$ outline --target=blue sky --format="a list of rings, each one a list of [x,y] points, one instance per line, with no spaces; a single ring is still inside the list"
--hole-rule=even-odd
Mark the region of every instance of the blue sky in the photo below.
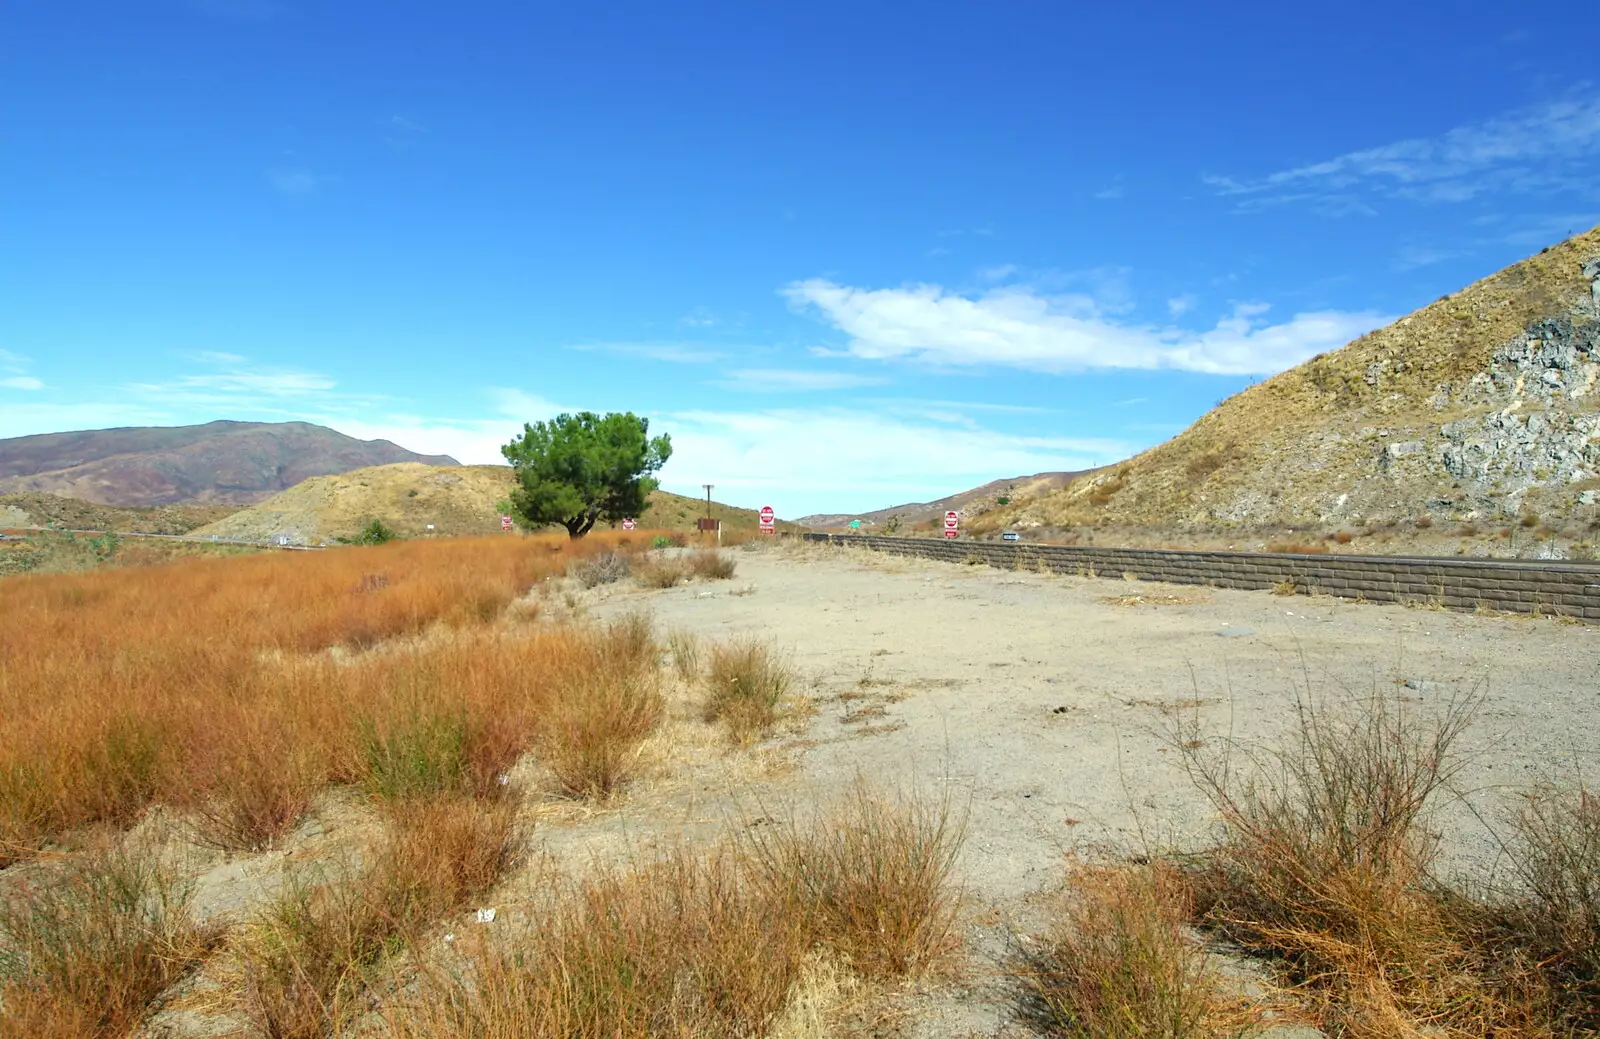
[[[636,410],[675,439],[665,485],[793,515],[866,509],[950,492],[998,477],[1111,462],[1171,436],[1227,395],[1600,221],[1600,12],[1573,3],[1115,4],[1012,3],[418,3],[401,0],[0,0],[0,436],[117,425],[297,418],[486,463],[523,422],[567,409]]]

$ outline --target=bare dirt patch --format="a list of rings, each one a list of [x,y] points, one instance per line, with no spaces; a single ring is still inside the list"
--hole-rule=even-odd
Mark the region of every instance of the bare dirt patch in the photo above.
[[[968,840],[957,869],[970,901],[963,917],[969,964],[962,978],[907,995],[909,1035],[1004,1035],[1017,1028],[1006,993],[1007,958],[1017,936],[1040,925],[1031,898],[1058,885],[1071,852],[1137,854],[1149,847],[1197,845],[1210,832],[1211,814],[1180,767],[1175,721],[1242,743],[1274,739],[1294,725],[1296,687],[1332,703],[1388,691],[1426,707],[1477,690],[1483,703],[1462,744],[1469,759],[1448,802],[1429,823],[1444,834],[1444,869],[1465,873],[1489,869],[1499,850],[1480,819],[1499,816],[1514,793],[1549,775],[1597,775],[1600,747],[1592,721],[1600,669],[1600,632],[1585,626],[1349,603],[1325,596],[1285,600],[1265,592],[1213,591],[1201,596],[1128,582],[1019,573],[809,547],[776,546],[739,554],[739,573],[753,591],[738,598],[704,584],[660,591],[625,589],[587,607],[599,620],[648,604],[659,624],[710,639],[755,635],[784,650],[815,697],[817,713],[807,734],[788,743],[798,756],[787,794],[804,800],[858,776],[949,794],[969,809]],[[1183,607],[1147,611],[1147,603]]]

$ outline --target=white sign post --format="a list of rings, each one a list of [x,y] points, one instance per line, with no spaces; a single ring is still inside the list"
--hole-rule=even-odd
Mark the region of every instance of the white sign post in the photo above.
[[[763,506],[759,512],[759,517],[760,533],[763,535],[771,535],[775,534],[775,512],[771,506]]]
[[[501,515],[500,520],[501,528],[503,532],[510,532],[512,529],[512,517],[508,515]]]
[[[637,522],[632,518],[625,518],[622,522],[622,526],[625,531],[634,531]]]
[[[959,515],[956,511],[952,510],[946,512],[944,522],[944,529],[943,536],[947,539],[954,539],[958,537],[958,527]]]

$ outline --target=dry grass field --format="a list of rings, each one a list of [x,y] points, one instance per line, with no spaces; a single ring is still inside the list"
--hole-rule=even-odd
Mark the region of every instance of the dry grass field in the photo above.
[[[1304,697],[1274,726],[1216,732],[1212,693],[1195,685],[1176,701],[1161,647],[1215,611],[1261,625],[1282,600],[1246,592],[1148,610],[1118,582],[1055,580],[901,561],[859,563],[775,544],[728,552],[664,548],[646,531],[630,536],[469,538],[177,562],[0,580],[0,1037],[393,1036],[473,1039],[896,1036],[1428,1036],[1569,1037],[1594,1034],[1600,945],[1600,802],[1581,785],[1523,784],[1498,836],[1502,874],[1480,885],[1454,878],[1432,808],[1478,776],[1477,720],[1504,707],[1505,695]],[[1518,623],[1518,646],[1551,656],[1528,700],[1571,720],[1571,676],[1594,668],[1585,627],[1426,615],[1430,633],[1470,624],[1484,646]],[[1093,695],[1061,689],[1051,676],[1092,674],[1154,710],[1163,750],[1119,734],[1109,756]],[[1327,626],[1305,632],[1302,652],[1363,652],[1363,632],[1403,629],[1404,611],[1322,604]],[[1183,826],[1103,828],[1097,841],[1063,841],[1058,787],[1110,813],[1172,807]],[[1230,639],[1244,655],[1229,672],[1251,720],[1268,715],[1255,678],[1272,655]],[[1139,761],[1161,750],[1189,797],[1174,798]],[[906,773],[902,756],[940,744],[936,777]],[[1043,695],[1050,729],[1021,721]],[[1030,777],[1014,811],[1005,792],[1014,775]]]

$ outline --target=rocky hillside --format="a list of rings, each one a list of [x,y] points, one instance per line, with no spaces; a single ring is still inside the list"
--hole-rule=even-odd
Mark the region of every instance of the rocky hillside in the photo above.
[[[376,519],[406,537],[427,536],[430,523],[436,536],[496,533],[500,530],[501,503],[509,498],[513,483],[512,469],[504,466],[435,466],[403,462],[310,479],[266,501],[199,529],[198,534],[252,540],[286,537],[297,543],[312,543],[352,536]],[[669,530],[694,530],[698,518],[706,514],[706,502],[658,490],[650,496],[650,507],[640,519],[641,526]],[[754,511],[713,503],[712,516],[721,520],[725,529],[755,528],[760,520]]]
[[[1031,527],[1105,524],[1174,528],[1354,523],[1409,518],[1414,522],[1522,519],[1524,524],[1589,514],[1600,493],[1600,227],[1565,241],[1368,335],[1249,388],[1225,401],[1180,435],[1125,462],[1079,479],[1062,490],[991,513],[987,526]]]
[[[1039,496],[1062,488],[1085,472],[1048,472],[999,480],[928,502],[909,503],[863,513],[849,514],[816,514],[799,518],[798,524],[817,530],[845,529],[852,520],[860,520],[863,528],[883,532],[890,529],[901,531],[941,524],[945,512],[953,510],[969,515],[979,514],[1000,505],[999,499],[1020,500]]]
[[[409,462],[455,465],[449,456],[422,456],[384,440],[361,441],[321,426],[301,422],[271,423],[218,421],[201,425],[174,427],[139,427],[47,434],[0,440],[0,494],[52,494],[109,506],[148,507],[180,502],[247,504],[262,500],[311,478],[384,463]]]

